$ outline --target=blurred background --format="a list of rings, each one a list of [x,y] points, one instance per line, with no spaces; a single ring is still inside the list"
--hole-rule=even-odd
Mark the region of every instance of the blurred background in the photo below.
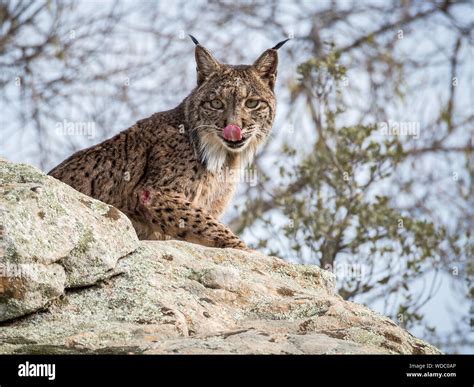
[[[234,204],[223,220],[249,244],[263,252],[294,262],[318,265],[335,273],[341,297],[368,305],[448,353],[474,353],[473,251],[474,210],[473,39],[474,8],[472,1],[261,0],[249,1],[10,1],[0,0],[0,155],[12,161],[30,163],[46,172],[75,151],[100,142],[152,114],[176,106],[196,84],[194,45],[186,34],[192,34],[223,63],[251,63],[266,49],[286,38],[292,38],[281,50],[277,85],[278,113],[271,138],[248,173],[243,173]]]

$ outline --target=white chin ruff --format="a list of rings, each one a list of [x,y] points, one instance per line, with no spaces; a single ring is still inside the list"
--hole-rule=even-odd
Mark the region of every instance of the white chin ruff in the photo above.
[[[243,151],[236,152],[229,149],[223,144],[214,142],[205,144],[201,142],[200,154],[201,152],[202,159],[206,164],[208,170],[215,174],[220,172],[226,165],[227,160],[231,153],[239,156],[240,160],[240,168],[244,169],[252,162],[256,151],[256,146],[252,142],[244,146]]]

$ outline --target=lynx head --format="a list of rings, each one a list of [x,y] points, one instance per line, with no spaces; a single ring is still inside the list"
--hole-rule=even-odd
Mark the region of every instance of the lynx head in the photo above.
[[[216,173],[238,156],[240,161],[240,166],[244,167],[251,162],[256,151],[266,140],[271,130],[275,114],[276,102],[274,89],[277,73],[278,56],[277,51],[286,41],[280,43],[271,49],[266,50],[252,65],[229,65],[217,61],[208,50],[198,43],[196,39],[191,37],[196,45],[195,52],[197,67],[197,86],[185,101],[186,117],[191,140],[200,159],[209,171]]]

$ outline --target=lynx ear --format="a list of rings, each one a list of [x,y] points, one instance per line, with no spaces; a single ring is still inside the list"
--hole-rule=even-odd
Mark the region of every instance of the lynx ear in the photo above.
[[[191,38],[196,45],[195,52],[196,66],[197,74],[197,80],[198,86],[202,84],[211,74],[220,69],[221,65],[212,55],[209,51],[198,42],[194,37],[190,35]]]
[[[259,75],[269,86],[273,91],[277,74],[278,59],[278,55],[277,50],[286,43],[290,39],[287,39],[279,43],[272,48],[267,50],[256,60],[252,66],[256,70]]]

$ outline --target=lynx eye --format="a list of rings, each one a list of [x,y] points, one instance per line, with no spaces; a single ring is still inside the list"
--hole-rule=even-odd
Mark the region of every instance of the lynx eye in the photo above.
[[[259,104],[261,102],[255,99],[250,99],[246,101],[245,104],[246,107],[251,109],[256,108]]]
[[[210,103],[211,107],[215,109],[222,109],[223,107],[223,102],[218,99],[214,99],[210,101]]]

